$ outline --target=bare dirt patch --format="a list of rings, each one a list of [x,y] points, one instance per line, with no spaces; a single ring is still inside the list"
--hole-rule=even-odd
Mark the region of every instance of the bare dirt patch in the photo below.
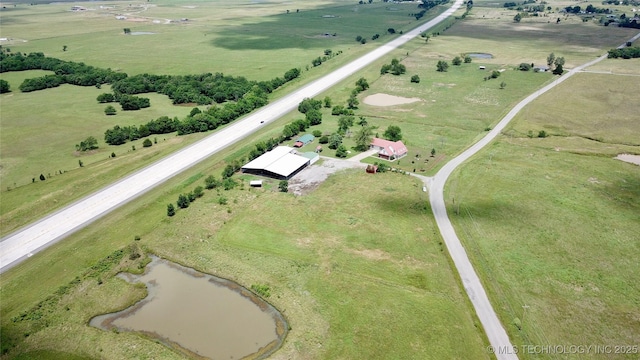
[[[408,98],[379,93],[368,96],[364,99],[364,103],[369,105],[378,106],[390,106],[406,104],[416,102],[422,100],[418,98]]]
[[[640,155],[624,154],[620,154],[614,159],[616,159],[620,160],[640,166]]]
[[[366,164],[344,160],[339,160],[331,158],[323,158],[322,162],[318,166],[318,164],[311,165],[294,176],[289,182],[288,188],[290,192],[296,195],[304,195],[314,190],[332,174],[345,169],[354,168],[358,168],[362,169],[366,168]]]

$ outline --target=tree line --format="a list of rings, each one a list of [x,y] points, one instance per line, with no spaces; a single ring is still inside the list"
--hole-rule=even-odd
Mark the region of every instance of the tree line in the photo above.
[[[60,60],[55,58],[47,57],[42,52],[31,53],[27,55],[20,53],[12,53],[4,49],[0,54],[0,72],[20,71],[31,70],[45,70],[54,72],[54,74],[47,75],[30,79],[25,79],[18,89],[23,92],[30,92],[59,86],[63,84],[69,84],[81,86],[97,86],[108,83],[113,83],[119,80],[126,78],[127,74],[114,71],[110,69],[104,69],[98,68],[81,63]]]
[[[55,73],[25,80],[20,86],[21,92],[27,92],[57,87],[63,84],[69,84],[83,86],[98,86],[108,83],[112,84],[113,95],[111,99],[104,98],[97,101],[104,102],[118,101],[124,110],[135,110],[149,106],[148,99],[131,96],[137,94],[149,92],[154,92],[166,95],[176,104],[193,103],[201,105],[231,101],[239,101],[257,85],[264,93],[270,93],[287,82],[299,77],[301,71],[296,68],[288,70],[283,77],[279,77],[266,81],[250,81],[243,77],[226,76],[221,73],[179,76],[142,74],[129,77],[126,73],[116,72],[110,69],[102,69],[75,62],[67,61],[45,56],[42,52],[26,54],[18,53],[11,53],[9,49],[4,49],[0,54],[0,72],[32,70],[47,70]]]
[[[145,137],[150,135],[171,133],[177,131],[178,135],[182,135],[213,130],[222,125],[227,124],[257,108],[264,106],[268,103],[267,93],[256,85],[236,102],[229,102],[221,106],[211,106],[208,110],[202,111],[196,107],[190,113],[185,119],[179,120],[176,116],[172,119],[166,116],[151,121],[138,127],[134,125],[121,127],[117,125],[105,132],[105,142],[110,145],[118,145]]]
[[[636,58],[640,58],[640,47],[633,47],[629,46],[631,47],[627,47],[619,49],[612,49],[608,51],[608,58],[620,58],[627,59]]]

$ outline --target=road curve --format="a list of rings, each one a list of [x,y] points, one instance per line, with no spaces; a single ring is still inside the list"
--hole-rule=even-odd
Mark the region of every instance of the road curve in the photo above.
[[[37,252],[89,224],[104,215],[141,195],[170,178],[254,132],[259,130],[263,123],[272,122],[296,108],[304,98],[312,97],[326,90],[437,24],[446,19],[462,5],[463,0],[456,0],[452,7],[428,22],[379,47],[367,54],[317,80],[310,83],[223,129],[119,181],[3,238],[0,242],[0,274]]]
[[[500,322],[472,265],[447,215],[444,197],[444,186],[448,178],[455,169],[493,140],[506,126],[521,109],[541,95],[587,67],[607,58],[607,54],[577,67],[530,95],[515,106],[486,136],[458,156],[447,163],[435,176],[430,183],[430,202],[435,219],[456,268],[461,278],[463,285],[489,340],[493,351],[498,359],[514,359],[518,358],[504,328]],[[634,41],[640,37],[640,32],[629,41]]]

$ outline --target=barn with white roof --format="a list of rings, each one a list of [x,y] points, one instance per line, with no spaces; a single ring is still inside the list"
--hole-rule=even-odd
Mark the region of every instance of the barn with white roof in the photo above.
[[[288,180],[300,171],[310,164],[310,159],[296,154],[293,148],[285,146],[279,146],[274,149],[264,154],[248,163],[241,168],[243,173],[253,174],[263,176],[284,180]]]

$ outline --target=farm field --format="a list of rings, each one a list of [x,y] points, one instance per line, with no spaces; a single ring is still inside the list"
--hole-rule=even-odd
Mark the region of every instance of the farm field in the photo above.
[[[640,231],[640,182],[639,166],[612,159],[619,153],[640,153],[640,143],[635,135],[640,130],[634,116],[639,110],[633,99],[639,87],[634,77],[583,73],[575,76],[541,97],[522,111],[499,139],[454,173],[446,190],[452,221],[486,287],[496,309],[515,345],[596,344],[608,345],[623,344],[632,346],[640,344],[640,320],[637,316],[640,289],[634,279],[639,271],[637,235]],[[551,135],[546,138],[536,138],[541,129]],[[637,358],[637,354],[619,355],[614,358]],[[535,354],[521,354],[523,359],[539,357]],[[536,134],[532,139],[526,135],[530,129]],[[614,66],[625,67],[618,61]],[[626,66],[635,66],[631,60]]]
[[[72,353],[94,358],[115,358],[142,355],[165,358],[178,357],[163,346],[134,334],[106,332],[88,327],[85,322],[98,312],[121,307],[141,295],[138,289],[130,294],[132,286],[107,274],[102,275],[102,285],[91,279],[83,281],[60,300],[45,317],[48,327],[38,320],[11,323],[11,319],[48,294],[54,294],[59,284],[70,281],[94,262],[112,252],[115,247],[133,244],[153,253],[238,282],[243,285],[264,284],[271,288],[270,302],[283,312],[292,328],[283,347],[273,358],[352,358],[364,354],[368,357],[417,356],[421,358],[488,358],[482,334],[448,262],[418,180],[408,176],[392,173],[373,176],[350,170],[333,176],[319,189],[303,197],[276,192],[276,188],[252,189],[246,185],[231,191],[213,190],[171,218],[166,217],[164,204],[173,201],[178,192],[184,192],[202,182],[201,176],[171,180],[171,192],[155,190],[134,206],[128,205],[120,212],[110,214],[98,227],[89,227],[3,276],[3,342],[30,333],[10,354],[50,349],[73,349]],[[51,269],[39,279],[40,286],[26,286],[25,281],[42,272],[43,265]],[[211,171],[201,166],[198,175]],[[132,231],[142,239],[138,242],[133,240]],[[221,196],[228,201],[220,205]]]
[[[284,124],[304,116],[294,111],[263,130],[140,197],[0,277],[0,321],[4,359],[49,358],[183,358],[179,354],[136,334],[97,331],[86,325],[91,315],[126,307],[145,293],[113,276],[118,271],[137,266],[144,259],[113,264],[97,278],[83,278],[82,274],[119,248],[128,253],[153,253],[244,285],[269,285],[272,294],[267,300],[283,311],[292,328],[284,345],[272,358],[332,359],[337,358],[489,358],[484,335],[442,245],[420,181],[394,173],[371,175],[353,171],[335,174],[311,194],[299,197],[277,192],[277,181],[268,181],[263,189],[249,189],[247,176],[236,176],[243,184],[231,191],[213,190],[170,219],[166,207],[212,174],[218,176],[227,163],[246,156],[255,142],[280,135]],[[638,153],[634,76],[580,73],[524,110],[498,140],[454,175],[447,189],[454,223],[510,337],[516,345],[639,344],[637,271],[638,194],[639,167],[610,159],[620,152]],[[275,98],[371,49],[376,42],[360,45],[353,40],[357,34],[416,23],[406,12],[380,4],[360,6],[333,1],[292,2],[279,4],[244,2],[239,7],[223,8],[222,2],[163,2],[142,10],[142,2],[127,10],[145,21],[115,21],[109,12],[69,13],[69,3],[3,12],[2,37],[10,29],[34,32],[30,41],[9,45],[16,51],[42,51],[60,58],[137,73],[150,71],[177,74],[220,71],[257,80],[271,78],[296,65],[303,69],[303,78],[273,94]],[[514,12],[480,1],[469,15],[427,41],[419,37],[326,93],[337,104],[344,104],[359,77],[367,78],[371,88],[359,94],[357,112],[381,133],[391,124],[400,126],[410,154],[393,167],[430,175],[480,137],[521,99],[553,79],[552,74],[517,71],[520,62],[543,64],[550,51],[566,58],[568,68],[586,62],[625,41],[635,32],[567,19],[556,26],[531,17],[513,25]],[[101,135],[110,126],[95,98],[103,89],[63,87],[28,94],[14,93],[0,95],[2,163],[0,205],[2,235],[206,135],[158,136],[158,144],[143,150],[141,140],[118,147],[103,146]],[[165,96],[151,94],[153,107],[136,113],[117,112],[120,125],[141,123],[162,115],[185,116],[192,108],[173,106]],[[420,98],[416,103],[387,107],[363,104],[366,96],[379,93]],[[436,62],[469,52],[492,53],[493,57],[451,67],[444,73],[436,72]],[[637,60],[607,60],[589,70],[635,75]],[[31,185],[33,166],[54,163],[68,171]],[[63,35],[58,39],[36,32],[28,11],[36,11]],[[91,134],[100,139],[101,150],[78,158],[72,146]],[[404,76],[380,75],[380,66],[397,57],[408,68]],[[44,300],[47,312],[43,318],[15,322],[11,320]],[[59,22],[77,15],[73,27],[95,23],[96,33],[78,35]],[[337,127],[337,118],[324,108],[323,124],[309,129],[331,134]],[[315,69],[309,62],[328,48],[344,52]],[[349,18],[348,25],[336,25],[337,38],[324,36],[323,22]],[[128,56],[111,47],[102,57],[101,46],[115,40],[128,42]],[[22,170],[28,184],[17,187],[4,179]],[[25,73],[0,74],[16,89]],[[123,23],[134,31],[164,33],[123,36]],[[29,107],[28,96],[37,96],[45,110]],[[189,18],[176,24],[153,23],[160,18]],[[26,123],[34,137],[31,142],[18,130]],[[17,116],[27,109],[34,111],[29,122]],[[503,70],[497,79],[483,80],[492,70]],[[422,161],[433,148],[438,155],[427,163]],[[150,58],[147,45],[164,51]],[[4,23],[10,12],[23,15]],[[551,137],[535,138],[541,129]],[[410,83],[412,75],[420,76],[420,83]],[[321,155],[333,156],[335,151],[325,149]],[[72,139],[64,131],[77,131]],[[348,149],[355,143],[346,137]]]

